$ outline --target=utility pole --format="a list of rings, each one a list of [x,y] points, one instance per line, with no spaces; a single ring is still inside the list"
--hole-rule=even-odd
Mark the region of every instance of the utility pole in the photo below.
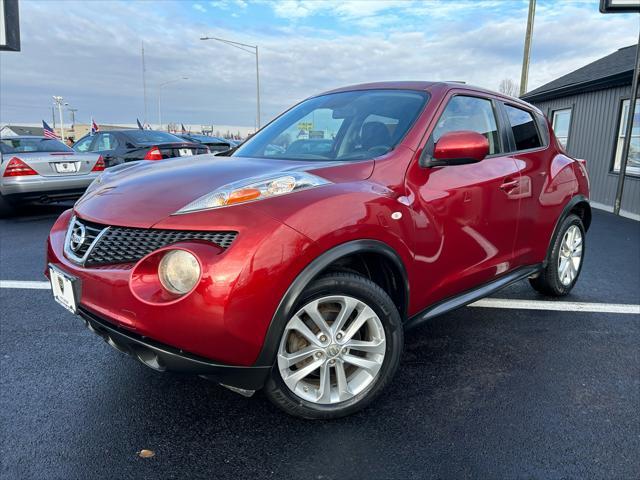
[[[536,0],[529,0],[528,17],[525,38],[523,59],[520,86],[520,96],[524,95],[527,91],[528,77],[528,73],[530,61],[531,41],[532,39],[535,10]]]
[[[71,115],[71,130],[75,132],[75,114],[78,110],[79,109],[67,107]]]
[[[54,102],[58,109],[60,120],[60,125],[61,137],[64,141],[64,123],[63,118],[62,107],[64,103],[64,101],[63,97],[59,96],[53,96],[53,98]]]
[[[55,107],[53,106],[51,107],[52,119],[52,124],[55,131],[56,126],[55,111]]]
[[[147,100],[146,77],[146,68],[145,59],[144,46],[144,42],[142,42],[141,54],[142,56],[142,72],[143,88],[143,92],[144,110],[143,125],[147,125]]]

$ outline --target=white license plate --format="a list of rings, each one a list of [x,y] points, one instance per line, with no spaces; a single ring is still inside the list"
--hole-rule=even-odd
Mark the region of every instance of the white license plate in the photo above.
[[[59,173],[76,173],[77,171],[77,167],[75,162],[57,162],[59,163],[55,163],[55,168],[58,174]]]
[[[55,300],[66,309],[75,314],[77,310],[77,302],[74,284],[77,280],[52,267],[49,267],[50,278],[53,295]]]
[[[182,148],[184,149],[179,149],[179,152],[180,156],[191,156],[193,155],[193,151],[192,150],[187,148]]]

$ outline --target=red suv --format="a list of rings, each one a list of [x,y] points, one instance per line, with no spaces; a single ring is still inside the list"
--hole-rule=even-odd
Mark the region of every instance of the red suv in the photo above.
[[[566,295],[573,288],[582,267],[585,234],[591,220],[585,164],[566,155],[539,109],[517,99],[455,83],[396,82],[351,86],[312,97],[291,108],[226,157],[203,156],[158,162],[145,161],[113,167],[96,180],[73,208],[60,216],[49,235],[47,272],[57,301],[83,318],[89,328],[116,349],[127,352],[157,371],[197,373],[247,396],[262,387],[270,399],[287,412],[306,418],[331,418],[349,414],[367,405],[391,380],[400,363],[404,332],[425,321],[488,295],[525,277],[537,291],[554,296]]]

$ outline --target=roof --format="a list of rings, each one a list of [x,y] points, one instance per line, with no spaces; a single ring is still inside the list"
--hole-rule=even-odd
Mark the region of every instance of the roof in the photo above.
[[[12,131],[15,135],[20,136],[44,136],[44,129],[41,127],[22,126],[12,125],[5,125],[2,130],[6,129]]]
[[[632,45],[620,49],[613,53],[552,81],[525,94],[521,98],[529,102],[542,101],[574,94],[604,89],[624,85],[630,85],[632,81],[637,45]]]

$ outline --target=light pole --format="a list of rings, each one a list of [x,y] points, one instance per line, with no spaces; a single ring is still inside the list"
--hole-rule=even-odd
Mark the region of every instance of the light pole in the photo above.
[[[75,113],[79,110],[76,108],[72,108],[70,104],[68,103],[63,104],[67,107],[67,109],[71,114],[71,129],[74,133],[75,135]]]
[[[177,78],[170,80],[169,80],[160,84],[158,88],[158,117],[159,129],[162,130],[162,125],[161,102],[161,98],[162,88],[170,84],[183,80],[188,80],[189,78],[185,76]]]
[[[200,40],[213,40],[221,42],[255,55],[256,65],[256,89],[257,109],[256,124],[258,129],[260,129],[261,125],[260,89],[259,68],[259,54],[257,45],[250,45],[238,42],[228,40],[216,37],[201,37]]]
[[[63,97],[59,96],[54,96],[52,97],[54,101],[54,102],[58,109],[59,113],[60,121],[61,137],[64,141],[64,131],[63,120],[62,107],[64,103],[64,101]]]

